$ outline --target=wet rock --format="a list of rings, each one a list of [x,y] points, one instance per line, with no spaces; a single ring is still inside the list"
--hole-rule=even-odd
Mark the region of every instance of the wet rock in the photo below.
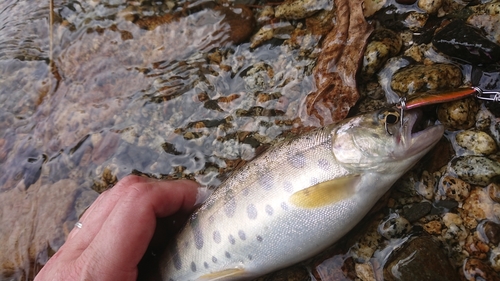
[[[368,263],[364,263],[362,264],[356,263],[355,265],[355,269],[357,277],[363,281],[376,281],[375,276],[375,274],[372,265]]]
[[[463,222],[463,221],[459,215],[454,213],[446,213],[443,217],[443,222],[447,228],[450,228],[454,226],[461,226]]]
[[[451,162],[450,168],[450,172],[457,175],[461,179],[471,184],[473,184],[485,186],[489,184],[493,178],[500,175],[500,163],[485,157],[479,156],[468,155],[455,158]]]
[[[470,257],[476,257],[474,258],[485,259],[487,256],[488,251],[489,253],[489,246],[482,241],[475,235],[469,235],[466,240],[465,243],[465,249],[468,253]]]
[[[477,113],[476,120],[477,118],[475,126],[477,130],[483,131],[487,130],[490,126],[491,124],[490,113],[486,110],[481,110]]]
[[[428,233],[430,234],[437,235],[441,234],[442,226],[441,222],[437,221],[438,220],[433,220],[423,225],[424,230]]]
[[[309,0],[296,0],[292,1],[287,1],[280,5],[275,8],[275,15],[277,18],[290,19],[302,19],[308,17],[321,10],[326,9],[332,9],[329,5],[333,4],[333,1]]]
[[[276,23],[273,23],[262,26],[250,39],[251,43],[251,48],[255,48],[261,45],[265,42],[274,38],[279,39],[288,39],[291,37],[291,33],[295,28],[288,22],[280,22]]]
[[[383,220],[380,224],[378,228],[378,232],[387,239],[398,238],[403,236],[407,234],[411,231],[411,224],[406,218],[402,217],[397,214],[392,214],[387,218]]]
[[[457,20],[450,23],[441,29],[437,31],[432,41],[433,46],[440,52],[449,56],[469,63],[470,64],[488,64],[500,60],[500,46],[487,38],[476,28]]]
[[[482,4],[471,7],[471,9],[473,12],[467,19],[467,23],[472,25],[486,32],[486,36],[493,42],[500,43],[500,30],[498,24],[500,20],[500,3],[497,1],[491,1],[491,3]]]
[[[365,0],[364,2],[364,6],[363,13],[365,17],[369,17],[373,15],[378,11],[386,4],[386,0]]]
[[[388,59],[395,56],[400,52],[402,45],[402,41],[398,34],[388,29],[376,29],[369,40],[370,41],[366,47],[363,59],[363,65],[361,71],[361,75],[366,78],[373,76],[385,63]]]
[[[499,281],[500,279],[498,275],[491,267],[480,260],[475,258],[471,258],[466,260],[463,267],[465,279],[469,281],[480,281],[484,280],[493,281]]]
[[[491,199],[498,203],[500,203],[500,185],[496,183],[492,183],[487,186],[488,191],[489,195]]]
[[[472,98],[468,98],[466,99],[460,100],[447,103],[440,105],[438,109],[438,119],[441,123],[445,125],[447,129],[452,130],[468,129],[475,125],[475,116],[479,108],[477,101]]]
[[[454,281],[459,280],[459,276],[449,261],[446,253],[444,253],[442,247],[432,238],[427,235],[422,237],[418,237],[404,244],[402,249],[395,252],[390,257],[384,268],[384,280],[391,281],[416,280],[423,281],[432,281],[436,280],[447,281]]]
[[[477,227],[478,234],[482,241],[493,244],[494,245],[498,245],[500,242],[500,224],[498,224],[488,220],[481,222]]]
[[[483,131],[467,130],[457,133],[456,138],[457,144],[467,149],[472,151],[476,154],[480,154],[487,155],[497,152],[497,146],[493,138]]]
[[[493,221],[498,221],[500,217],[500,205],[495,202],[489,198],[488,192],[483,188],[476,188],[472,190],[470,196],[465,201],[462,207],[463,208],[462,217],[466,223],[472,223],[471,226],[472,228],[477,227],[468,219],[473,219],[478,222],[487,219]]]
[[[402,94],[410,94],[434,90],[441,90],[448,89],[460,86],[462,83],[462,74],[460,69],[454,65],[442,64],[434,64],[430,65],[412,65],[404,68],[396,72],[393,76],[391,83],[392,89]]]
[[[422,174],[420,181],[418,181],[415,185],[415,191],[426,199],[431,200],[434,196],[434,192],[436,180],[433,174],[429,173],[428,171],[424,171]]]
[[[469,197],[470,189],[470,185],[466,182],[458,178],[452,177],[448,175],[441,178],[438,188],[445,194],[447,198],[454,200],[458,202],[462,202],[464,200]]]
[[[443,0],[419,0],[418,3],[418,7],[425,11],[426,13],[431,14],[436,14],[441,7],[443,3]]]
[[[413,205],[409,208],[404,209],[404,213],[403,214],[406,219],[410,222],[414,222],[418,220],[426,215],[431,211],[432,205],[431,203],[427,202],[421,202]]]

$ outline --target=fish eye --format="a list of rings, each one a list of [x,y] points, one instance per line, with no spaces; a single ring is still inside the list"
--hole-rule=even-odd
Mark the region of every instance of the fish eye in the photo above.
[[[400,115],[399,112],[398,112],[394,110],[384,110],[386,111],[382,111],[379,116],[380,120],[383,120],[386,125],[393,125],[399,122]]]
[[[396,112],[388,112],[386,116],[385,114],[385,120],[386,124],[391,124],[389,125],[396,124],[399,120],[400,115]]]

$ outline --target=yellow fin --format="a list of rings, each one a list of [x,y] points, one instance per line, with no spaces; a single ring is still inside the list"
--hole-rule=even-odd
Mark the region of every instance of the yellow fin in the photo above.
[[[245,274],[245,270],[241,268],[229,268],[231,269],[227,269],[212,273],[206,274],[198,278],[197,281],[209,281],[224,280],[227,278],[232,277],[232,278],[240,276],[244,274]]]
[[[292,204],[298,207],[307,208],[316,208],[335,203],[351,196],[354,192],[356,184],[360,181],[360,175],[350,175],[317,184],[313,186],[303,189],[292,194],[289,199]]]

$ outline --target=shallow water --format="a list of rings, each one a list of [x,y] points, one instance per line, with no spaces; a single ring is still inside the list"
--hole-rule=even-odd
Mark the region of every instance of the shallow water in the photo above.
[[[202,184],[217,185],[221,174],[235,166],[239,160],[251,160],[261,143],[270,143],[283,132],[292,129],[292,120],[298,117],[301,102],[314,87],[310,74],[312,59],[299,57],[299,51],[282,46],[265,45],[250,51],[248,42],[233,48],[228,40],[230,28],[218,11],[211,9],[193,9],[169,22],[146,30],[128,19],[136,17],[168,14],[166,7],[147,2],[134,4],[123,1],[55,1],[54,26],[49,26],[49,2],[12,0],[0,4],[0,209],[0,254],[0,270],[0,278],[29,279],[61,244],[83,210],[109,185],[133,171],[157,177],[170,178],[186,177],[195,178]],[[227,47],[221,52],[211,51],[216,46]]]

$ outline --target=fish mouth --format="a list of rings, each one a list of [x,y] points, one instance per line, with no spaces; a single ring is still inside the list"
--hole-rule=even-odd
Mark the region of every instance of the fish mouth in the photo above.
[[[402,130],[402,143],[405,148],[404,152],[407,157],[426,152],[432,148],[441,138],[444,132],[444,126],[440,124],[436,124],[432,125],[426,124],[421,110],[416,109],[414,110],[409,110],[404,112],[404,120]]]

